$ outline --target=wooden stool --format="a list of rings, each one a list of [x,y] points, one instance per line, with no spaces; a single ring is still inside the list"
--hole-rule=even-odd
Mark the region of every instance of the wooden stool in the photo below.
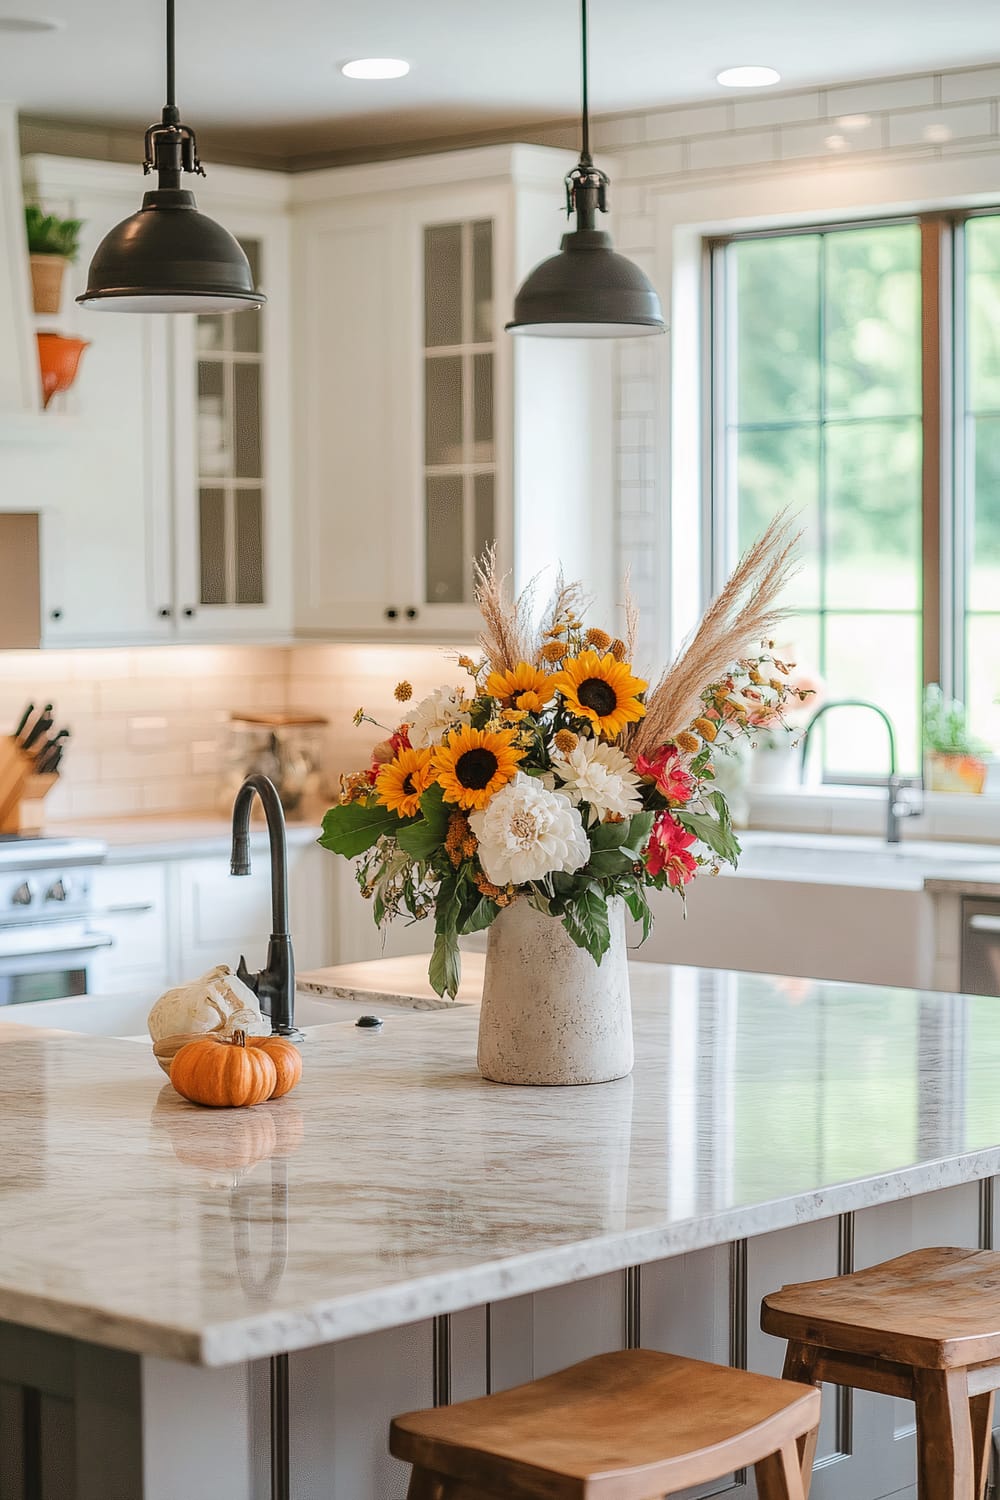
[[[982,1500],[988,1475],[994,1391],[1000,1388],[1000,1253],[953,1248],[936,1248],[914,1252],[846,1276],[786,1286],[762,1300],[761,1328],[788,1341],[783,1374],[786,1379],[812,1383],[826,1382],[914,1400],[916,1408],[919,1495],[922,1500]],[[800,1443],[806,1495],[814,1452],[814,1436]]]
[[[397,1417],[391,1423],[390,1452],[413,1465],[408,1500],[652,1500],[753,1465],[759,1500],[804,1500],[797,1443],[818,1426],[820,1392],[764,1376],[647,1350],[629,1350],[597,1356],[561,1372],[491,1396]]]

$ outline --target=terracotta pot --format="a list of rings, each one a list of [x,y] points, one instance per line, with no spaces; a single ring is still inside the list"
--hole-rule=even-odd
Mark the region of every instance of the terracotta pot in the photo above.
[[[51,314],[60,312],[64,276],[69,262],[63,255],[34,253],[29,256],[34,310],[36,314]]]
[[[38,332],[37,336],[44,402],[46,407],[56,393],[68,390],[74,383],[83,351],[89,346],[89,341],[47,332]]]
[[[987,772],[987,764],[977,756],[928,751],[926,755],[925,774],[925,784],[927,791],[977,795],[983,793]]]
[[[575,1085],[608,1082],[630,1074],[634,1059],[624,904],[619,898],[608,903],[612,944],[599,965],[572,941],[560,919],[544,915],[522,898],[501,912],[489,929],[483,996],[480,1018],[478,1060],[481,1076],[500,1083],[528,1085]]]

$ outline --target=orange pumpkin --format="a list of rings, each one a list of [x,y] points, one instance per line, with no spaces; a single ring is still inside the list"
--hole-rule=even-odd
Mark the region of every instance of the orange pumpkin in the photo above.
[[[293,1090],[301,1079],[303,1066],[301,1052],[297,1046],[284,1037],[273,1036],[247,1037],[247,1045],[264,1052],[274,1063],[277,1075],[277,1083],[270,1096],[273,1099],[279,1098]]]
[[[212,1036],[188,1043],[179,1050],[170,1065],[170,1080],[177,1092],[192,1102],[214,1107],[237,1107],[255,1105],[269,1098],[277,1085],[277,1069],[271,1058],[259,1048],[247,1046],[246,1032],[237,1029],[231,1039]]]

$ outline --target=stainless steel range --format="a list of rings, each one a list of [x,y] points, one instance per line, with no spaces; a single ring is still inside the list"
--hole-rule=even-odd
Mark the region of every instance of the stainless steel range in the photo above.
[[[14,836],[0,836],[0,1007],[87,993],[90,966],[96,952],[111,945],[112,938],[91,929],[91,871],[106,858],[106,846],[97,840]]]

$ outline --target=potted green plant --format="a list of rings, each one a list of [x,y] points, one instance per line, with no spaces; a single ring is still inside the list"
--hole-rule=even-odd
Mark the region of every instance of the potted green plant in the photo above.
[[[54,214],[47,214],[36,204],[27,204],[25,216],[32,284],[34,311],[38,313],[49,314],[58,312],[61,304],[62,286],[66,268],[77,256],[79,248],[79,232],[83,221],[70,218],[64,219]]]
[[[988,747],[969,732],[967,709],[960,701],[946,697],[938,684],[931,684],[926,689],[923,706],[923,730],[926,788],[930,791],[972,794],[981,794],[985,783],[987,766],[983,756],[988,753]]]

